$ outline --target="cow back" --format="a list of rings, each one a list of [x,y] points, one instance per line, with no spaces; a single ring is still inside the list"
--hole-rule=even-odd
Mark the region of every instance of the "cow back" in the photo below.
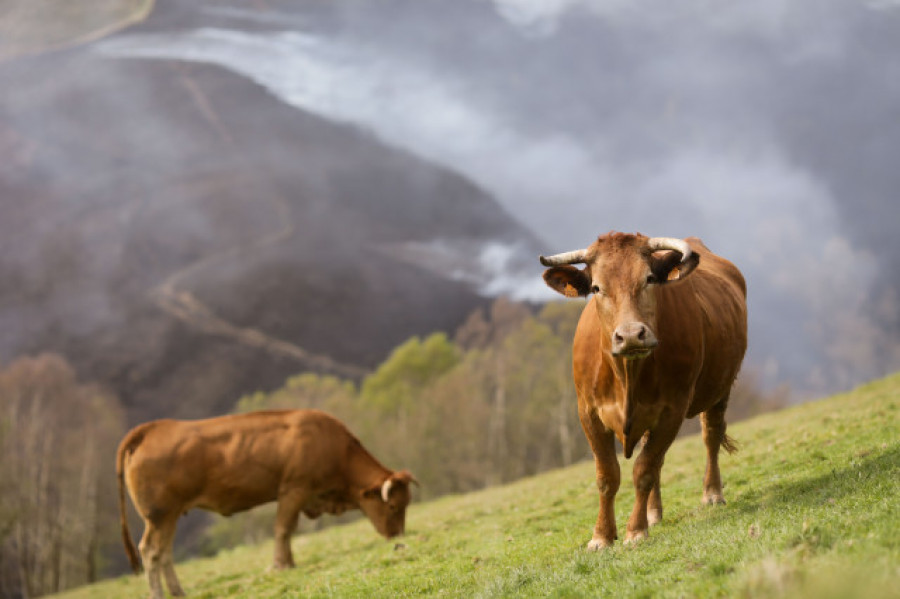
[[[275,500],[286,487],[332,488],[340,485],[346,473],[348,456],[359,443],[343,424],[327,414],[312,410],[285,410],[233,415],[194,421],[158,420],[146,426],[143,440],[129,458],[126,476],[138,502],[146,504],[150,509],[177,508],[185,511],[195,507],[211,510],[227,515]]]
[[[659,290],[659,362],[663,369],[686,369],[691,374],[681,384],[693,386],[692,400],[686,416],[691,417],[707,409],[727,396],[740,368],[747,346],[746,283],[739,270],[729,261],[713,253],[697,238],[689,238],[692,249],[700,255],[700,262],[695,272],[680,284],[662,286]],[[685,356],[673,356],[671,351],[664,351],[666,347],[677,352],[686,352]]]

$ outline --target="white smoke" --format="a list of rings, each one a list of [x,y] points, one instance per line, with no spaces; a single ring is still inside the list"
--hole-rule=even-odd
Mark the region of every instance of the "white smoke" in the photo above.
[[[369,28],[329,36],[297,31],[244,31],[207,28],[181,32],[125,35],[100,43],[97,50],[114,57],[178,59],[219,65],[254,80],[288,105],[371,130],[384,141],[464,173],[496,196],[506,209],[548,241],[547,253],[582,247],[610,229],[668,236],[699,236],[715,251],[735,261],[749,279],[751,320],[751,359],[766,365],[769,382],[789,380],[799,387],[840,388],[899,364],[895,357],[879,362],[859,348],[859,330],[868,346],[896,353],[896,342],[880,331],[866,311],[866,300],[880,269],[875,256],[849,242],[829,186],[816,171],[794,161],[779,143],[780,132],[769,114],[772,92],[768,61],[780,68],[829,63],[843,56],[847,40],[835,3],[798,3],[776,0],[750,4],[668,3],[657,0],[494,0],[492,5],[508,30],[495,29],[482,49],[472,38],[467,48],[488,64],[454,62],[445,46],[413,34],[422,24],[391,20],[391,36],[372,35]],[[469,279],[487,293],[510,293],[519,298],[545,298],[537,263],[517,276],[504,246],[480,248],[476,263],[498,265],[473,273],[445,270],[452,278]],[[439,265],[453,262],[448,253],[462,240],[443,240],[426,249]],[[576,37],[572,19],[593,19],[598,25],[595,36]],[[590,46],[610,31],[624,39],[617,46]],[[510,48],[496,54],[499,32]],[[546,59],[550,66],[532,65],[526,57]],[[511,62],[504,56],[529,53]]]
[[[516,244],[496,242],[486,242],[474,239],[436,239],[426,242],[408,242],[377,248],[382,252],[394,258],[431,271],[446,278],[468,284],[479,290],[480,294],[489,297],[505,296],[515,300],[540,302],[554,299],[555,292],[551,291],[542,280],[522,264],[526,249]]]
[[[470,85],[445,73],[438,75],[414,63],[406,64],[385,59],[374,48],[295,32],[255,33],[216,29],[201,29],[184,33],[133,35],[116,38],[98,45],[98,50],[109,55],[139,58],[174,59],[220,65],[256,81],[284,102],[334,120],[355,124],[372,130],[388,143],[459,170],[499,196],[511,213],[526,221],[528,212],[548,206],[548,200],[575,199],[572,182],[588,178],[597,167],[578,141],[562,134],[536,139],[523,136],[498,115],[469,97]]]

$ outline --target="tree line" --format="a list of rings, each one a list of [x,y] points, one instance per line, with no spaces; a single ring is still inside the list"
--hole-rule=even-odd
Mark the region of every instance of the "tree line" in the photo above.
[[[583,302],[550,303],[538,308],[498,298],[490,307],[474,312],[456,332],[411,338],[396,348],[371,374],[358,381],[311,373],[297,374],[275,391],[254,393],[236,401],[235,412],[287,408],[319,408],[341,418],[379,460],[392,469],[409,468],[420,482],[419,500],[480,489],[591,458],[578,420],[571,370],[571,343]],[[117,399],[98,385],[80,382],[64,358],[49,354],[15,360],[0,373],[0,598],[35,597],[92,581],[124,570],[117,515],[114,464],[116,447],[125,430],[123,412]],[[271,536],[274,510],[267,506],[228,519],[210,516],[199,537],[180,544],[205,555],[238,543],[255,542]],[[729,406],[730,421],[785,405],[785,393],[763,394],[747,375],[740,377]],[[327,517],[325,523],[353,518],[353,514],[339,518]],[[691,420],[684,429],[693,432],[699,427]]]
[[[69,363],[59,356],[45,354],[16,360],[0,372],[0,532],[0,598],[36,597],[96,580],[118,540],[116,525],[117,505],[113,456],[124,429],[124,416],[117,399],[97,385],[80,383]]]

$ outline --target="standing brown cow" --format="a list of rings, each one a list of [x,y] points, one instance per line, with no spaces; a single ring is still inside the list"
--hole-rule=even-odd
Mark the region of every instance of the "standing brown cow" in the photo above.
[[[127,524],[123,483],[127,485],[131,498],[146,527],[139,547],[153,599],[162,599],[161,570],[172,595],[184,595],[173,567],[172,546],[178,518],[192,508],[211,510],[227,516],[277,499],[274,565],[277,569],[294,565],[289,541],[301,511],[312,519],[324,513],[339,514],[352,509],[361,509],[382,536],[389,538],[404,533],[406,507],[411,499],[409,484],[416,481],[408,471],[393,472],[381,465],[340,421],[325,413],[314,410],[254,412],[195,421],[157,420],[133,428],[120,443],[117,458],[120,511],[124,545],[135,573],[141,567]]]
[[[665,454],[686,418],[700,414],[707,459],[702,502],[709,504],[725,503],[718,464],[720,446],[731,452],[736,449],[726,432],[725,412],[731,388],[740,367],[747,345],[746,285],[742,274],[732,263],[712,253],[699,239],[648,238],[639,234],[608,233],[587,248],[540,259],[547,268],[542,277],[550,287],[569,297],[593,295],[582,313],[573,343],[573,368],[580,420],[595,457],[596,480],[600,495],[598,519],[587,549],[594,550],[610,546],[617,537],[613,502],[620,484],[620,472],[613,439],[618,438],[628,459],[642,436],[645,442],[632,470],[636,499],[626,530],[626,543],[647,537],[649,527],[663,518],[659,481]],[[586,264],[583,270],[570,264]]]

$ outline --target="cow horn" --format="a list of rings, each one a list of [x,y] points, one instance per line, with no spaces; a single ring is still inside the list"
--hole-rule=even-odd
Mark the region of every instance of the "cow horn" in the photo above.
[[[556,266],[560,265],[582,263],[586,262],[588,253],[588,249],[581,249],[557,254],[547,257],[541,255],[539,258],[541,263],[545,266]]]
[[[381,488],[381,496],[384,502],[388,502],[390,492],[393,482],[393,478],[389,478],[385,480]]]
[[[648,245],[650,249],[654,251],[663,250],[672,250],[680,252],[682,255],[681,262],[685,262],[692,256],[692,250],[686,241],[677,238],[659,237],[655,237],[648,240]]]

